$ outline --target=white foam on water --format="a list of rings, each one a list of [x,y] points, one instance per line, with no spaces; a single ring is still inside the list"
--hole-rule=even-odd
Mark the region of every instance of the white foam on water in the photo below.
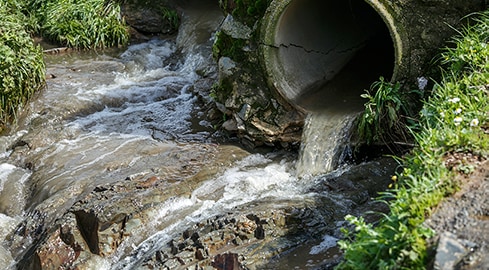
[[[221,211],[231,209],[236,206],[245,204],[258,199],[270,197],[277,198],[286,198],[290,199],[301,195],[302,191],[302,186],[297,185],[297,180],[291,171],[292,163],[287,161],[277,163],[266,157],[260,154],[254,154],[245,158],[235,166],[227,170],[220,176],[216,179],[208,182],[195,190],[192,194],[192,198],[211,200],[217,201],[215,207],[221,208]]]
[[[15,166],[7,163],[2,163],[0,166],[0,211],[12,215],[21,215],[24,211],[26,192],[25,183],[31,175],[30,171]]]
[[[157,101],[151,93],[139,98],[135,95],[128,101],[119,107],[106,107],[102,110],[76,120],[69,125],[95,132],[113,133],[113,132],[137,135],[151,136],[156,132],[165,133],[170,138],[177,138],[183,134],[188,133],[191,125],[190,118],[194,103],[196,99],[189,91],[189,84],[181,87],[180,91],[177,96]],[[139,87],[134,87],[131,92],[140,94]],[[152,88],[146,87],[143,91],[148,91]],[[155,91],[162,91],[163,86]],[[124,93],[127,95],[132,93]]]
[[[5,163],[1,164],[0,165],[0,192],[3,188],[4,182],[7,181],[8,176],[14,171],[17,167],[13,165]]]
[[[133,45],[129,46],[125,52],[121,54],[120,59],[128,65],[134,66],[136,70],[140,71],[145,70],[155,70],[161,68],[163,68],[165,64],[164,60],[172,55],[176,51],[176,47],[175,43],[167,40],[154,39],[147,42]]]
[[[200,67],[208,65],[208,59],[199,54],[188,54],[182,63],[178,63],[171,67],[165,60],[173,55],[176,49],[174,43],[169,41],[155,40],[145,43],[131,46],[120,57],[126,66],[126,72],[117,74],[113,83],[98,86],[92,89],[85,89],[78,91],[75,98],[98,102],[103,106],[102,110],[80,117],[67,126],[97,133],[120,133],[147,136],[160,140],[191,140],[195,138],[195,134],[191,134],[191,115],[197,97],[192,93],[193,84],[199,77],[194,71]]]
[[[309,253],[309,254],[314,255],[320,254],[328,249],[333,247],[336,246],[337,243],[339,239],[329,235],[324,235],[321,243],[317,245],[312,247]]]

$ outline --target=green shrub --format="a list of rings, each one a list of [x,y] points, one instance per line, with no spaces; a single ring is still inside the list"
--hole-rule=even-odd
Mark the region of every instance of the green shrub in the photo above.
[[[180,24],[180,18],[177,11],[176,10],[165,7],[160,7],[163,19],[164,20],[168,22],[173,29],[178,29],[178,28]]]
[[[359,118],[357,128],[358,137],[369,144],[374,143],[379,143],[386,144],[396,142],[407,141],[408,134],[405,120],[409,110],[406,97],[408,93],[402,92],[400,83],[392,83],[386,82],[381,76],[380,80],[372,84],[371,89],[366,91],[361,97],[367,99],[365,106],[365,110]]]
[[[42,34],[50,39],[66,46],[78,48],[97,48],[112,47],[127,44],[129,36],[125,23],[120,14],[120,5],[114,2],[102,0],[85,0],[81,1],[73,0],[53,0],[46,3],[42,17],[41,28]]]
[[[34,45],[30,36],[25,30],[25,17],[16,7],[7,2],[0,1],[0,101],[0,132],[4,129],[7,123],[14,118],[18,110],[27,102],[34,92],[43,87],[45,83],[45,67],[41,48]]]

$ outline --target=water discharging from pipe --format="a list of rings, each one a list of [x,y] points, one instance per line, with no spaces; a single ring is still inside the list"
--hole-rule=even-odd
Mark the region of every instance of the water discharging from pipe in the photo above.
[[[284,98],[299,108],[309,113],[303,132],[301,154],[297,166],[298,176],[315,175],[328,172],[336,167],[338,159],[345,147],[355,117],[363,108],[363,101],[360,95],[375,81],[381,76],[389,79],[393,76],[395,67],[395,46],[389,29],[383,19],[372,6],[362,0],[355,0],[338,2],[315,0],[290,0],[276,4],[280,7],[264,22],[265,40],[264,52],[265,66],[275,88]],[[272,15],[277,11],[279,15]]]

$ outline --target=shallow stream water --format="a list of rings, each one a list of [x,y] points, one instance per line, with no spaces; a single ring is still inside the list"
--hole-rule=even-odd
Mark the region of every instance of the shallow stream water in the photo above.
[[[120,50],[46,56],[47,72],[50,76],[47,89],[26,108],[26,113],[11,133],[0,138],[0,238],[5,239],[16,230],[18,224],[35,213],[42,213],[42,223],[48,226],[63,215],[71,206],[96,187],[147,173],[157,173],[163,181],[184,183],[193,173],[193,162],[204,167],[212,155],[222,154],[214,163],[223,165],[215,174],[197,179],[189,192],[171,197],[158,208],[152,220],[141,233],[125,240],[114,254],[93,262],[95,269],[137,269],[141,262],[176,234],[198,221],[244,207],[243,211],[251,211],[250,204],[269,209],[328,197],[332,208],[342,209],[342,213],[347,213],[352,200],[314,190],[320,177],[333,178],[349,170],[350,166],[343,166],[326,175],[319,173],[314,177],[297,178],[296,153],[278,152],[262,154],[248,152],[229,145],[218,144],[212,126],[206,121],[199,100],[208,98],[208,92],[216,76],[216,68],[211,52],[214,31],[220,23],[222,15],[217,7],[202,7],[198,5],[187,10],[187,17],[178,37],[165,40],[155,39]],[[320,266],[325,257],[338,255],[336,244],[337,236],[325,234],[321,239],[304,240],[302,245],[270,262],[277,269],[313,269]],[[35,241],[31,239],[23,239],[23,246],[14,246],[5,241],[0,246],[0,269],[13,269]],[[366,172],[380,177],[392,168],[390,163],[376,163],[377,171]],[[302,172],[309,170],[307,162],[300,165]],[[343,220],[337,220],[337,226],[341,226]]]

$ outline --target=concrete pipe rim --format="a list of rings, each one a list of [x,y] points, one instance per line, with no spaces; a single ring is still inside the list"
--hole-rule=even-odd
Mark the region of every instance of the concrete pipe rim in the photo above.
[[[269,85],[291,105],[302,111],[309,111],[318,109],[318,105],[303,104],[303,96],[317,85],[325,84],[332,89],[339,88],[331,83],[337,74],[341,74],[340,70],[346,70],[345,66],[357,53],[356,49],[368,38],[362,29],[370,23],[369,19],[373,18],[387,40],[387,46],[392,51],[389,76],[382,76],[387,80],[396,80],[403,57],[403,46],[400,32],[388,6],[377,0],[352,0],[355,7],[333,1],[329,2],[322,0],[273,0],[269,6],[262,21],[261,30],[261,51],[264,65]],[[341,21],[343,17],[354,18],[336,23],[331,23],[335,18]],[[354,95],[363,93],[364,88],[352,91]],[[351,76],[343,75],[345,81],[355,80]],[[348,57],[346,52],[350,47],[353,52]],[[304,56],[304,54],[313,52],[317,55]],[[316,29],[311,29],[316,23],[321,25]],[[330,13],[322,14],[322,10],[331,10]],[[335,36],[339,36],[342,41],[335,41]],[[325,33],[325,37],[316,38],[310,36],[320,36]],[[319,58],[322,64],[313,64]],[[331,101],[342,106],[341,101]],[[357,33],[359,37],[355,34],[340,34],[343,33]],[[338,52],[326,55],[333,50]],[[312,99],[325,98],[312,96]],[[331,90],[317,90],[326,92]],[[371,81],[372,84],[378,77]],[[362,23],[361,19],[368,23]]]

